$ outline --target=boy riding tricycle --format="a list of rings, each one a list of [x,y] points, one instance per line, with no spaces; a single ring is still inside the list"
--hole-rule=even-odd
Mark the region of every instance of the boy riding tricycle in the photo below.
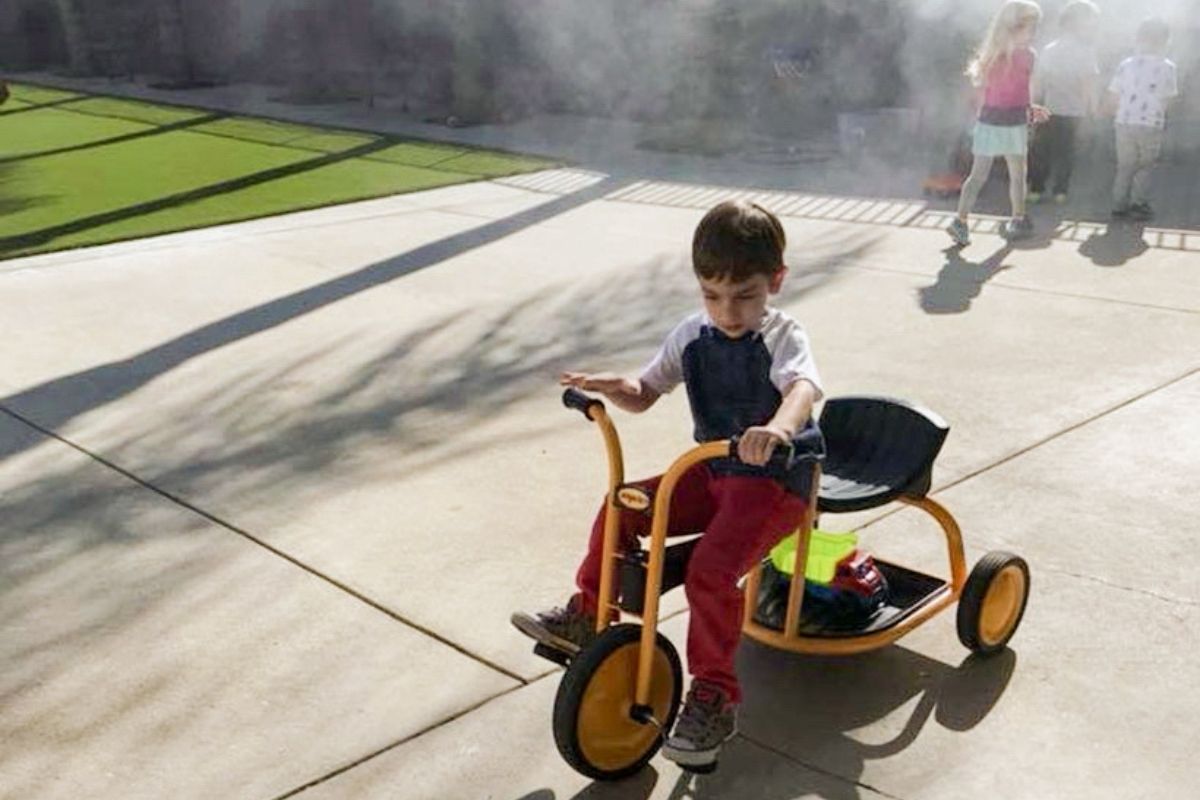
[[[733,735],[741,688],[733,665],[741,634],[793,652],[847,654],[883,647],[958,600],[960,639],[981,653],[1002,649],[1020,621],[1028,591],[1028,568],[1016,555],[989,553],[967,579],[959,529],[950,514],[927,495],[932,464],[949,429],[934,414],[884,398],[837,398],[826,401],[817,429],[811,410],[821,396],[820,379],[803,329],[792,319],[766,302],[782,286],[784,235],[778,218],[759,206],[741,201],[719,204],[703,218],[693,239],[693,263],[706,309],[679,324],[638,379],[566,372],[564,402],[598,424],[609,458],[609,489],[576,579],[578,591],[562,609],[513,616],[513,625],[536,640],[535,652],[567,667],[556,699],[553,728],[559,751],[576,770],[595,779],[616,779],[637,771],[662,747],[665,756],[689,770],[713,770],[722,744]],[[835,561],[824,592],[831,597],[852,587],[873,597],[859,619],[805,613],[810,545],[815,514],[869,509],[896,499],[917,506],[934,516],[946,534],[950,565],[949,581],[848,551]],[[619,437],[603,403],[579,390],[598,392],[623,410],[641,412],[681,382],[686,384],[698,445],[681,456],[659,477],[627,484]],[[659,594],[682,583],[690,607],[687,652],[692,683],[681,711],[682,667],[673,645],[657,631]],[[772,559],[772,580],[764,582],[762,560],[783,541],[787,557]],[[699,537],[668,547],[667,536],[702,533]],[[622,614],[641,619],[641,624],[620,622]]]

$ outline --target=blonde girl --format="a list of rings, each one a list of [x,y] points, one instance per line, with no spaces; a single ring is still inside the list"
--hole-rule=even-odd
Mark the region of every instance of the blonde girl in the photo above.
[[[1003,157],[1008,165],[1012,218],[1001,230],[1009,238],[1024,238],[1032,235],[1032,224],[1025,212],[1026,190],[1026,159],[1028,147],[1028,123],[1048,120],[1049,113],[1043,107],[1031,105],[1033,73],[1036,55],[1031,47],[1042,13],[1037,3],[1030,0],[1007,0],[997,12],[982,43],[966,72],[982,96],[973,138],[973,163],[971,173],[963,185],[956,217],[947,230],[957,245],[964,246],[969,243],[968,217],[989,174],[995,157]]]

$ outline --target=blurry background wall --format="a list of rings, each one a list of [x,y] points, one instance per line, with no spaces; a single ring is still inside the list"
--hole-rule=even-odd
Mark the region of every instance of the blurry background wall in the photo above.
[[[918,109],[927,126],[946,128],[963,123],[963,66],[999,0],[528,0],[4,0],[0,5],[0,66],[6,69],[52,69],[87,75],[137,77],[172,86],[242,81],[272,83],[294,103],[358,98],[430,117],[456,116],[464,122],[512,118],[538,112],[568,112],[646,120],[717,119],[753,126],[773,135],[796,135],[809,129],[834,127],[837,112],[896,106]],[[1171,54],[1180,65],[1190,109],[1196,109],[1200,35],[1194,0],[1100,0],[1105,22],[1100,52],[1105,69],[1129,52],[1136,23],[1152,12],[1167,17],[1176,29]],[[1054,19],[1066,0],[1046,0],[1043,43],[1055,34]]]

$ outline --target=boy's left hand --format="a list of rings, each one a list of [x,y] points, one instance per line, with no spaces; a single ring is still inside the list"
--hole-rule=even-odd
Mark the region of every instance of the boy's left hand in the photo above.
[[[1051,118],[1052,114],[1046,106],[1035,104],[1030,106],[1030,118],[1033,124],[1041,124],[1046,122]]]
[[[778,426],[769,424],[762,426],[756,426],[745,429],[738,442],[738,458],[744,463],[756,466],[761,466],[767,463],[776,447],[790,443],[792,437],[789,432]]]

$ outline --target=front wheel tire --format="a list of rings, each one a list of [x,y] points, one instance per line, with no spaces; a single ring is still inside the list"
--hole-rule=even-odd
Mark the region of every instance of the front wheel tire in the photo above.
[[[1008,552],[994,551],[986,554],[971,571],[960,597],[957,616],[957,632],[962,644],[976,653],[987,655],[1003,650],[1021,622],[1026,607],[1030,586],[1029,568],[1024,559]]]
[[[635,624],[618,624],[610,627],[575,657],[563,676],[556,698],[553,716],[553,733],[560,755],[578,772],[595,780],[617,780],[637,772],[655,755],[672,725],[681,700],[683,676],[680,659],[673,645],[661,634],[657,634],[653,661],[649,704],[653,718],[662,724],[661,730],[654,724],[636,721],[631,715],[636,693],[637,665],[642,627]]]

